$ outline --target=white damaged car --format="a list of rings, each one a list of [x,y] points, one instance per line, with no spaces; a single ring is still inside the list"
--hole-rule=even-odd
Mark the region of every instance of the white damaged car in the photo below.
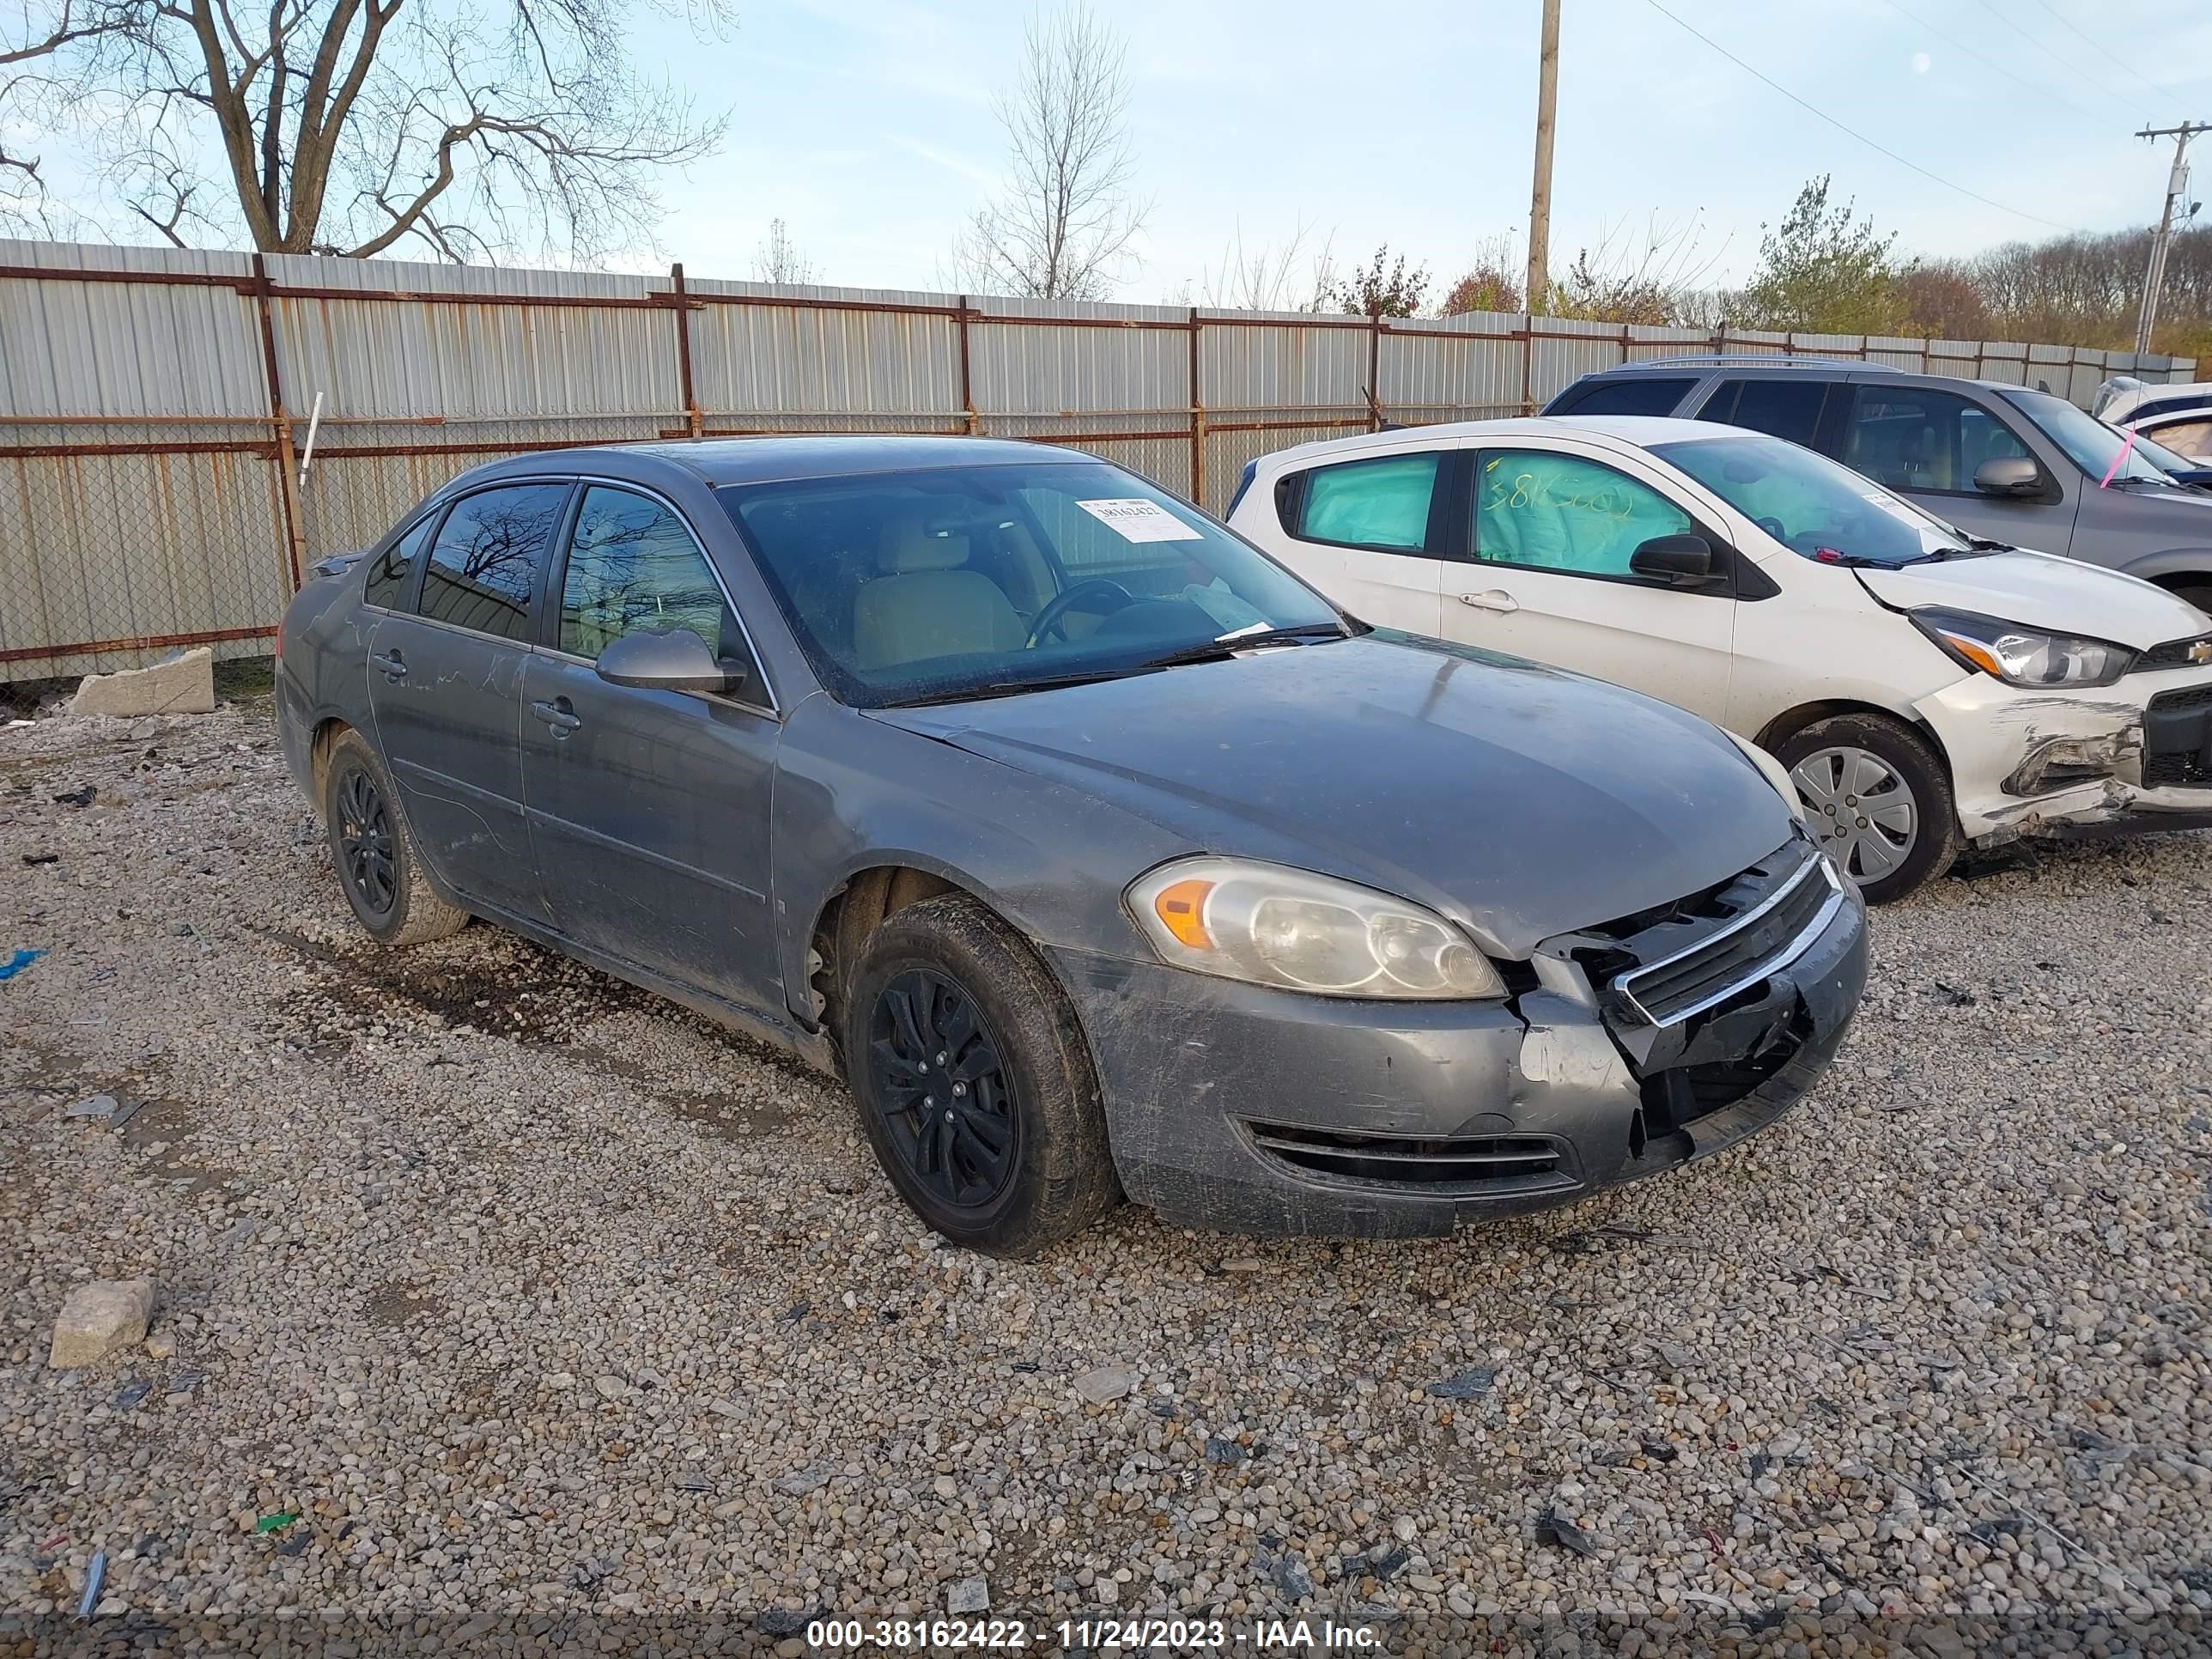
[[[1972,538],[1856,472],[1788,441],[1728,426],[1668,418],[1567,416],[1396,429],[1279,451],[1247,467],[1229,522],[1364,620],[1578,671],[1675,703],[1753,739],[1787,768],[1811,827],[1871,902],[1897,898],[1942,872],[1962,847],[2041,835],[2212,825],[2212,618],[2163,588],[2102,568]]]

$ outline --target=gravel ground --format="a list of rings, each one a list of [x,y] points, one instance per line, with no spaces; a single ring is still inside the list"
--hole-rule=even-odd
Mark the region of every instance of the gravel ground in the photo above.
[[[0,994],[0,1607],[52,1640],[106,1551],[97,1629],[161,1622],[193,1639],[283,1616],[472,1638],[688,1630],[690,1647],[797,1643],[805,1613],[1026,1617],[1289,1613],[1369,1621],[1396,1651],[1657,1650],[1728,1626],[1795,1651],[1860,1651],[1903,1631],[1938,1655],[1995,1640],[1977,1620],[2038,1620],[2033,1650],[2201,1651],[2212,1602],[2212,1078],[2207,1069],[2212,840],[2197,835],[2042,850],[2030,866],[1947,882],[1875,919],[1875,986],[1835,1071],[1783,1124],[1712,1163],[1540,1218],[1420,1243],[1251,1243],[1170,1229],[1133,1209],[1036,1265],[1006,1265],[939,1247],[875,1173],[841,1091],[659,1001],[482,926],[415,952],[381,954],[352,927],[258,699],[202,718],[39,722],[0,732],[0,945],[47,951]],[[147,1273],[160,1284],[150,1344],[75,1373],[46,1366],[47,1334],[72,1285]],[[119,1129],[64,1112],[98,1091],[137,1109]]]

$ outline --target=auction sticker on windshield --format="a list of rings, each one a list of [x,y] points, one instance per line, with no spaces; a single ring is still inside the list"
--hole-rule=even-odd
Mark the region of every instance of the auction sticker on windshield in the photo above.
[[[1079,501],[1076,505],[1132,543],[1145,543],[1203,539],[1203,532],[1184,522],[1153,501],[1141,498]]]

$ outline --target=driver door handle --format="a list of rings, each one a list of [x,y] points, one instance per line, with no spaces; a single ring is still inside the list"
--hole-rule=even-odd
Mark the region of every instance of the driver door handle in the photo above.
[[[1480,593],[1462,593],[1458,596],[1461,604],[1498,613],[1510,613],[1519,609],[1516,600],[1502,590],[1493,589]]]
[[[371,664],[382,672],[388,681],[395,683],[405,677],[408,671],[399,651],[395,648],[386,653],[371,653],[368,659]]]
[[[551,701],[536,700],[531,706],[536,717],[551,728],[555,736],[563,737],[581,726],[583,721],[574,713],[567,697]]]

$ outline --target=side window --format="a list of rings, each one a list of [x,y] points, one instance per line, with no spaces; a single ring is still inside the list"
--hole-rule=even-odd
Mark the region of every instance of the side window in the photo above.
[[[1316,469],[1306,474],[1292,535],[1304,540],[1393,551],[1420,553],[1427,547],[1430,517],[1442,455],[1437,452],[1388,456]]]
[[[1613,416],[1671,416],[1697,382],[1692,378],[1638,377],[1601,381],[1567,389],[1544,411],[1550,415]]]
[[[434,510],[375,559],[367,575],[363,600],[368,604],[389,609],[398,606],[404,599],[412,566],[439,515]]]
[[[2212,416],[2204,420],[2174,423],[2147,434],[2159,443],[2187,457],[2197,458],[2212,455]]]
[[[629,633],[690,629],[718,656],[744,656],[742,638],[707,560],[683,519],[660,503],[629,491],[592,485],[585,492],[569,546],[562,586],[559,648],[594,660],[607,646]]]
[[[534,582],[544,568],[546,552],[569,488],[565,483],[532,483],[485,489],[462,498],[447,516],[432,546],[417,609],[422,617],[504,637],[520,639],[526,634]]]
[[[1830,384],[1815,380],[1759,378],[1724,382],[1703,409],[1698,418],[1756,430],[1810,447],[1814,446],[1820,416]]]
[[[1474,553],[1480,561],[1623,579],[1632,575],[1628,562],[1635,549],[1646,539],[1692,531],[1690,514],[1650,488],[1604,465],[1557,453],[1485,452],[1477,472],[1474,499]]]
[[[1849,424],[1843,458],[1844,464],[1893,489],[1965,493],[1972,490],[1973,471],[1986,459],[2027,455],[2025,446],[1995,415],[1961,396],[1937,391],[1877,386],[1859,387]]]

